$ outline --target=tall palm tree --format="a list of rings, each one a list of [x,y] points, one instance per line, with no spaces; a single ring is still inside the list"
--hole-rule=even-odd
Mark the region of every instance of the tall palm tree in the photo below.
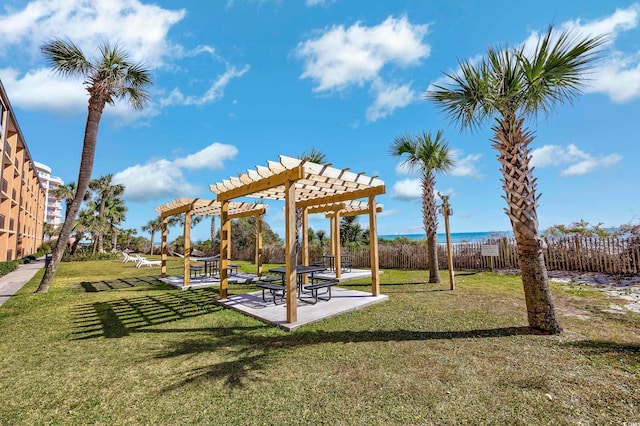
[[[113,174],[107,174],[89,182],[89,188],[95,192],[98,197],[99,202],[98,209],[98,216],[101,221],[105,221],[105,206],[108,201],[123,194],[125,189],[125,186],[121,184],[112,184]],[[100,232],[97,236],[97,250],[100,252],[104,252],[104,233]]]
[[[489,48],[485,57],[478,63],[466,61],[460,63],[460,73],[447,75],[450,82],[446,87],[437,85],[425,95],[426,99],[434,102],[463,129],[477,127],[487,122],[494,122],[492,145],[498,152],[507,204],[506,213],[510,219],[517,245],[518,258],[521,271],[530,328],[547,333],[560,333],[562,329],[556,315],[548,284],[548,277],[543,254],[543,242],[538,234],[536,181],[532,173],[530,149],[534,136],[524,124],[525,119],[534,118],[540,112],[548,114],[559,104],[570,102],[576,98],[584,84],[584,74],[593,67],[599,48],[607,39],[603,36],[578,38],[574,33],[566,30],[557,35],[550,26],[547,32],[540,36],[534,49],[529,50],[522,46],[515,48]]]
[[[105,105],[112,104],[119,99],[127,100],[134,109],[142,109],[149,98],[145,88],[153,82],[149,71],[144,65],[131,63],[127,53],[117,46],[113,46],[106,43],[100,46],[100,56],[94,60],[89,60],[78,46],[68,40],[55,39],[44,44],[41,49],[53,70],[64,76],[79,76],[84,78],[84,83],[89,94],[88,105],[88,114],[84,134],[83,146],[78,178],[76,195],[68,208],[60,236],[52,254],[52,259],[47,268],[36,292],[47,292],[57,269],[72,230],[73,224],[87,190],[91,176],[95,154],[99,124]]]
[[[437,252],[437,231],[438,223],[435,193],[436,174],[449,172],[454,164],[448,142],[442,137],[442,130],[438,130],[434,138],[430,132],[414,137],[403,135],[395,138],[390,147],[390,155],[406,158],[403,162],[410,170],[419,171],[421,175],[423,225],[427,238],[429,273],[429,283],[440,283]]]

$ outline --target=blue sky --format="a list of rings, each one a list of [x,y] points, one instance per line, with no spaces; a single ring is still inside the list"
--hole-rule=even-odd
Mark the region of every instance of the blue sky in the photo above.
[[[49,72],[38,47],[54,36],[72,39],[91,56],[99,42],[110,40],[127,48],[135,60],[145,62],[153,71],[152,103],[140,114],[120,104],[106,108],[100,129],[93,177],[113,173],[127,188],[125,196],[129,210],[125,227],[138,229],[156,216],[154,207],[177,197],[215,198],[207,186],[284,155],[296,156],[313,148],[323,151],[334,166],[381,177],[388,191],[377,200],[385,206],[378,220],[380,234],[422,233],[418,176],[405,173],[387,152],[394,136],[441,130],[455,151],[457,166],[451,175],[437,177],[437,189],[450,194],[454,215],[451,219],[452,232],[510,231],[496,155],[490,144],[491,131],[486,127],[470,133],[461,131],[421,96],[429,86],[457,68],[458,60],[478,58],[490,45],[523,44],[552,24],[559,28],[570,27],[586,35],[610,33],[610,39],[583,95],[572,105],[559,106],[553,114],[527,122],[536,135],[532,147],[541,198],[538,211],[541,228],[582,219],[611,226],[640,220],[639,174],[640,94],[640,2],[595,0],[518,2],[511,1],[460,1],[252,0],[204,1],[74,0],[4,1],[0,11],[0,74],[32,156],[67,182],[77,179],[88,97],[80,80],[64,79]],[[284,217],[281,203],[273,203],[265,219],[282,235]],[[328,229],[328,220],[316,214],[309,220],[313,229]],[[194,239],[208,238],[208,223],[194,229]]]

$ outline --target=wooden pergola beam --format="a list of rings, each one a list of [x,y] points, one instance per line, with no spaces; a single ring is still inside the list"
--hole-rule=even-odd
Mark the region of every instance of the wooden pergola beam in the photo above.
[[[340,214],[341,217],[351,216],[355,216],[369,214],[371,209],[367,208],[365,209],[351,210],[341,211]],[[376,206],[376,212],[379,213],[383,211],[382,207],[378,206]],[[325,215],[325,217],[329,218],[336,215],[334,214],[336,213],[330,213]]]
[[[323,206],[319,206],[313,207],[308,208],[308,213],[311,214],[315,214],[327,212],[334,212],[337,210],[342,210],[346,208],[346,204],[342,203],[339,203],[335,204]]]
[[[263,209],[246,211],[228,215],[229,219],[235,219],[244,217],[255,216],[260,216],[265,214],[266,212],[266,208],[261,208]]]
[[[385,186],[383,185],[367,188],[321,197],[306,200],[298,201],[295,206],[302,208],[316,206],[324,204],[343,202],[345,201],[354,200],[371,196],[380,195],[385,193]]]
[[[216,185],[210,185],[210,190],[217,194],[218,201],[229,200],[249,195],[258,192],[286,184],[304,178],[304,167],[301,165],[292,169],[286,169],[281,172],[272,175],[241,186],[224,188],[219,188],[220,184]]]

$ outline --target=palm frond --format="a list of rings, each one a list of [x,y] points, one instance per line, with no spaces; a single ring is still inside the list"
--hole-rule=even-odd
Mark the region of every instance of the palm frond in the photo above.
[[[79,47],[69,40],[58,39],[54,39],[41,46],[41,50],[49,64],[56,73],[64,76],[85,75],[91,70],[91,64]]]
[[[566,30],[556,36],[551,25],[545,34],[538,41],[535,49],[530,57],[521,53],[518,58],[522,65],[527,95],[523,108],[526,113],[550,113],[556,105],[572,102],[581,93],[586,81],[585,74],[593,67],[598,58],[600,48],[608,39],[607,35],[579,38],[576,33]]]

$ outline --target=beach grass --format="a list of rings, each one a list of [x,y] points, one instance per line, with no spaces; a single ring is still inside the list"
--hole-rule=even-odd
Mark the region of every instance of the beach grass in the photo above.
[[[428,272],[385,270],[382,276],[382,293],[389,295],[389,301],[309,325],[289,333],[213,304],[217,289],[179,291],[156,280],[159,268],[136,268],[131,264],[109,261],[62,263],[49,294],[33,294],[42,272],[0,308],[0,389],[5,390],[0,410],[0,425],[63,424],[355,424],[629,424],[640,421],[640,315],[630,312],[613,313],[608,309],[613,300],[586,286],[553,284],[552,288],[565,333],[555,336],[536,335],[528,331],[520,277],[488,273],[458,272],[455,292],[449,291],[445,272],[442,285],[427,284]],[[368,291],[371,281],[361,280],[342,284],[346,287]],[[169,274],[181,274],[182,260],[169,259]],[[230,285],[231,294],[253,290],[253,285]],[[247,272],[252,268],[247,262],[236,262]]]

